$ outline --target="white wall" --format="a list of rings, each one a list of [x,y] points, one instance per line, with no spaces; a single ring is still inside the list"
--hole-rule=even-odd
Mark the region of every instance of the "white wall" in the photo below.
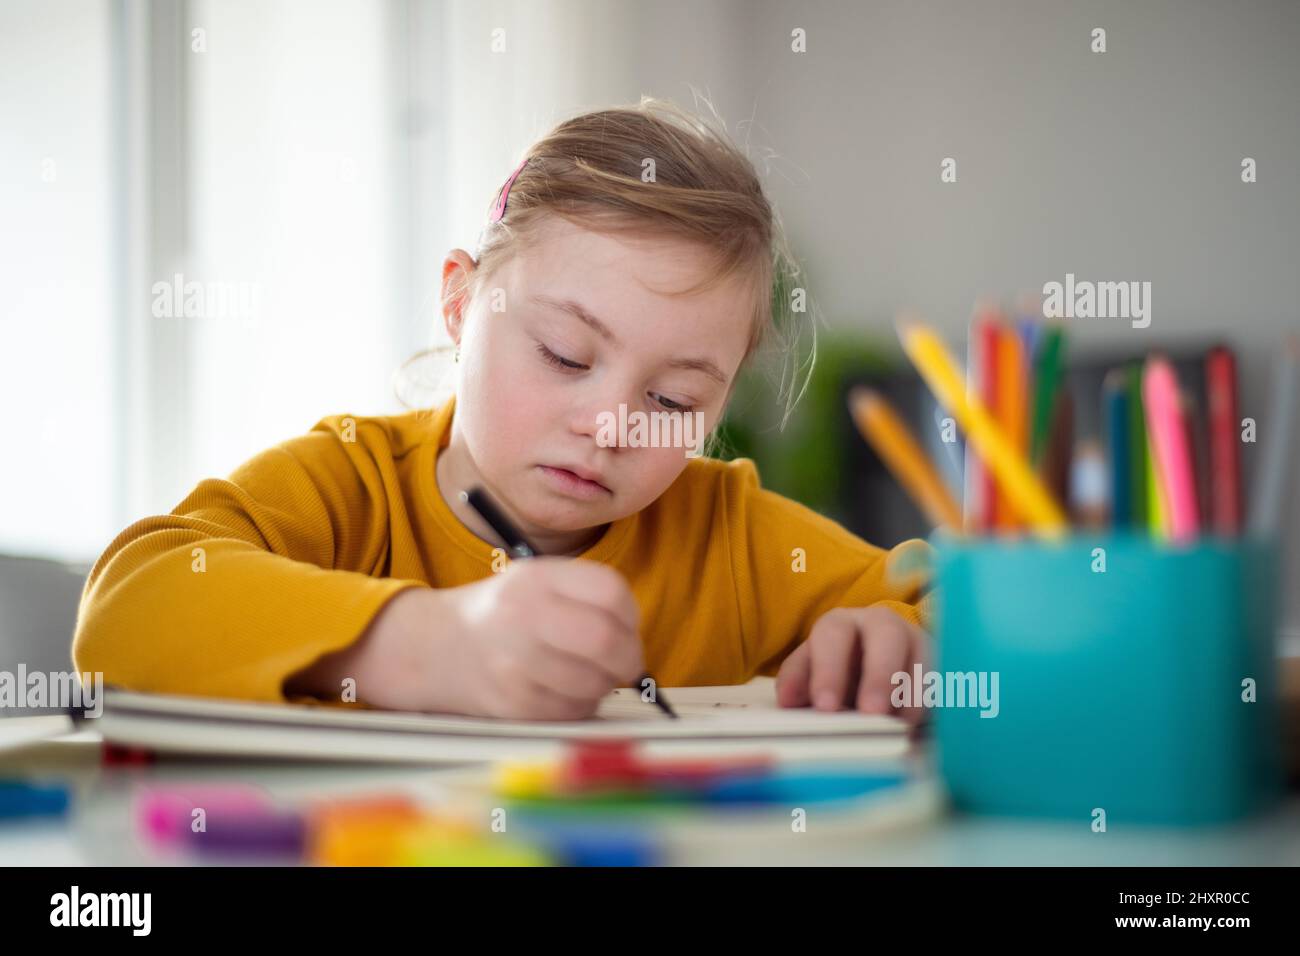
[[[494,195],[529,143],[563,119],[582,111],[637,102],[642,93],[671,98],[688,107],[692,102],[692,86],[709,95],[726,118],[748,119],[751,102],[744,36],[755,5],[739,0],[705,3],[592,3],[581,0],[548,0],[544,2],[452,0],[445,5],[446,105],[447,139],[452,144],[446,176],[448,241],[472,251]],[[492,53],[493,30],[505,30],[506,52]]]
[[[691,103],[688,82],[708,92],[738,139],[749,138],[754,156],[771,149],[766,182],[829,323],[887,338],[896,312],[917,307],[960,345],[972,305],[983,296],[1011,298],[1073,272],[1079,279],[1151,281],[1153,323],[1143,331],[1117,320],[1076,321],[1070,331],[1079,351],[1145,351],[1163,344],[1224,339],[1238,349],[1243,363],[1242,414],[1256,418],[1266,443],[1273,352],[1284,331],[1300,331],[1300,5],[1282,0],[1231,4],[1200,0],[1083,3],[999,2],[779,2],[595,4],[575,0],[521,3],[455,1],[447,5],[451,140],[477,146],[453,155],[448,177],[453,240],[469,248],[488,202],[530,138],[569,113],[653,94]],[[507,28],[508,55],[488,52],[493,26]],[[1258,162],[1258,183],[1242,184],[1239,163],[1248,155]],[[939,182],[940,161],[957,159],[958,183]],[[1107,53],[1090,52],[1093,27],[1107,29]],[[1292,508],[1286,537],[1300,542],[1300,508]],[[794,27],[807,31],[807,53],[790,51]],[[1300,623],[1300,588],[1291,588],[1289,619]],[[1259,447],[1244,446],[1244,466],[1251,479]],[[1300,579],[1293,554],[1286,571],[1288,581]]]

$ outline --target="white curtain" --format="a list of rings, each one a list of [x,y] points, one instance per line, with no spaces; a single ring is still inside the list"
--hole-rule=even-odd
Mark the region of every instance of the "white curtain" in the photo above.
[[[111,18],[108,3],[59,0],[45,3],[0,3],[0,406],[5,410],[5,436],[0,449],[0,550],[23,554],[75,555],[107,542],[122,488],[115,468],[122,410],[115,372],[119,359],[112,325],[116,262],[112,241],[114,132],[111,126]]]

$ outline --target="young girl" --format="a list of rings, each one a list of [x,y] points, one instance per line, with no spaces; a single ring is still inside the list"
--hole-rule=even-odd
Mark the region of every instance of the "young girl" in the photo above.
[[[133,690],[278,701],[304,699],[509,718],[570,719],[590,716],[604,694],[649,672],[661,686],[731,684],[774,673],[781,705],[890,712],[891,675],[928,661],[925,610],[915,585],[886,574],[890,555],[800,505],[761,488],[753,463],[688,456],[689,449],[607,440],[601,423],[634,412],[700,416],[707,431],[721,420],[738,373],[773,329],[779,261],[773,216],[751,163],[723,135],[678,111],[644,100],[638,107],[600,111],[564,122],[535,144],[497,194],[476,258],[454,249],[442,265],[442,315],[456,351],[454,397],[436,409],[391,416],[325,418],[308,433],[259,454],[224,479],[205,479],[168,515],[148,517],[123,530],[96,562],[85,588],[72,650],[78,671],[102,671],[106,682]],[[502,543],[459,492],[482,486],[543,556],[506,563]]]

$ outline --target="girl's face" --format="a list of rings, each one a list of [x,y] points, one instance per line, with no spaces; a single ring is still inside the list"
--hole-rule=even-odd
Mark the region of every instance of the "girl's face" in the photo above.
[[[501,267],[469,302],[445,295],[477,267],[467,254],[457,249],[444,263],[444,315],[449,333],[461,349],[451,443],[439,458],[439,484],[444,497],[472,529],[483,529],[455,500],[458,491],[474,482],[484,485],[544,553],[566,553],[587,547],[605,524],[643,509],[667,489],[688,463],[687,447],[604,446],[623,419],[631,433],[638,417],[651,424],[653,412],[683,412],[679,436],[701,440],[719,420],[749,340],[753,312],[752,285],[739,275],[690,296],[670,295],[702,281],[707,263],[699,249],[680,240],[612,238],[551,216],[539,242]]]

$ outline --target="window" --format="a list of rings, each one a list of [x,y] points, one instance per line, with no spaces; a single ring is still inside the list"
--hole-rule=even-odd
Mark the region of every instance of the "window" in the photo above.
[[[0,4],[0,333],[0,390],[11,428],[0,476],[0,495],[11,504],[0,518],[0,552],[85,560],[95,557],[131,520],[169,511],[204,477],[226,475],[244,460],[335,413],[386,414],[401,411],[391,373],[436,334],[439,266],[446,248],[440,110],[443,72],[440,5],[344,0],[327,4],[238,0],[150,3],[61,1]]]

